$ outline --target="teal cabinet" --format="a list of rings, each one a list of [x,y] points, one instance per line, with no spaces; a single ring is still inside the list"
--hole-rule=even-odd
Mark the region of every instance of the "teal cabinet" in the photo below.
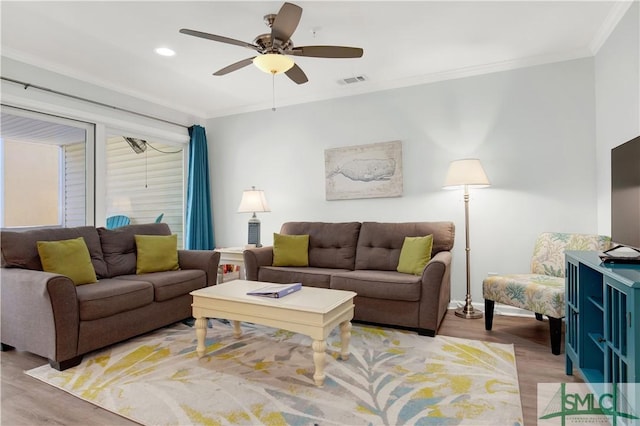
[[[565,291],[566,309],[565,347],[566,361],[566,374],[572,375],[575,367],[587,383],[639,383],[640,377],[640,335],[640,265],[620,264],[602,264],[597,252],[579,251],[569,251],[565,253],[566,265],[566,287]]]

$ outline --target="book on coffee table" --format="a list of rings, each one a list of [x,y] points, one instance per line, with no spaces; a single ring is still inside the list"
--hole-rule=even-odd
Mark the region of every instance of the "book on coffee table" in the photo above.
[[[247,292],[247,295],[252,295],[265,297],[280,298],[292,293],[301,289],[302,285],[301,283],[294,283],[292,284],[272,284]]]

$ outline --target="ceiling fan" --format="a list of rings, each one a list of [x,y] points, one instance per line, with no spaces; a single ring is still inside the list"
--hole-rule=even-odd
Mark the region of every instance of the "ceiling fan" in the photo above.
[[[296,56],[326,58],[357,58],[363,56],[363,48],[339,46],[304,46],[294,47],[291,37],[298,25],[302,14],[302,8],[294,4],[285,2],[277,14],[269,14],[264,16],[264,21],[271,29],[271,33],[262,34],[256,37],[252,43],[245,42],[226,37],[188,29],[180,29],[180,33],[210,40],[239,46],[254,50],[259,53],[256,56],[238,61],[217,71],[212,75],[221,76],[240,69],[252,63],[265,72],[275,75],[283,72],[293,81],[298,84],[306,83],[308,78],[299,66],[287,55]]]

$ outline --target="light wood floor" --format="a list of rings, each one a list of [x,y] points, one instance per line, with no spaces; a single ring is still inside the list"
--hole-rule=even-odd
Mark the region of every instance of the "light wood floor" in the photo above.
[[[10,351],[1,353],[1,401],[0,424],[4,426],[23,425],[131,425],[135,423],[72,396],[26,375],[24,371],[47,363],[45,359],[25,352]],[[515,345],[516,358],[525,426],[537,425],[536,405],[537,383],[552,383],[581,381],[579,376],[565,376],[564,352],[558,356],[551,355],[549,340],[548,321],[539,322],[532,318],[500,316],[494,317],[493,331],[484,331],[484,319],[466,320],[456,317],[453,311],[449,311],[439,331],[443,335],[503,343],[511,343]]]

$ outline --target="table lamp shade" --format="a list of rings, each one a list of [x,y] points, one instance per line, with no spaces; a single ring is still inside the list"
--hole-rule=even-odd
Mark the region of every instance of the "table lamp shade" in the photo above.
[[[254,186],[251,190],[244,190],[240,204],[237,211],[239,213],[271,212],[265,196],[263,190],[256,190]]]
[[[464,159],[452,161],[450,164],[443,188],[452,189],[463,187],[463,186],[484,187],[490,186],[490,183],[479,159]]]

